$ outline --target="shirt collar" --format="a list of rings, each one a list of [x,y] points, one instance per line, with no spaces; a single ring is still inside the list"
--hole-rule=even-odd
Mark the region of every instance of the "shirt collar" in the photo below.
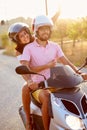
[[[40,44],[38,44],[36,40],[34,42],[35,46],[42,47]],[[46,48],[50,46],[49,40],[46,46]]]

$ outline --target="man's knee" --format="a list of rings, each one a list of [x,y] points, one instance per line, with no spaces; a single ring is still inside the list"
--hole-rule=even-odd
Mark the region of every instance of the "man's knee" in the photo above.
[[[44,102],[49,101],[50,96],[50,92],[46,90],[44,90],[39,94],[39,98],[41,102],[43,102],[46,101]]]
[[[49,98],[50,94],[51,93],[47,90],[46,89],[43,93],[44,96],[48,98]]]

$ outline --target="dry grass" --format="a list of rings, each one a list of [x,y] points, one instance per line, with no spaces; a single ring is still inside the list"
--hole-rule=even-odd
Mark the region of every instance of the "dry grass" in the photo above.
[[[15,44],[10,44],[10,45],[6,47],[4,53],[3,54],[10,56],[15,56]]]
[[[73,47],[72,43],[65,43],[63,47],[62,48],[65,54],[69,59],[71,62],[77,66],[81,66],[84,62],[86,57],[87,57],[87,41],[85,42],[77,42],[75,45],[75,47]]]

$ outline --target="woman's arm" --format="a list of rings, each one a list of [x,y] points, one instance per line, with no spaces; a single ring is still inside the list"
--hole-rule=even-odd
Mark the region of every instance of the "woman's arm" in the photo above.
[[[51,19],[52,19],[53,23],[55,23],[59,17],[60,15],[60,8]]]
[[[23,79],[26,81],[27,81],[31,80],[31,76],[28,74],[24,75],[22,75]],[[21,63],[20,58],[21,60],[21,53],[17,51],[16,52],[16,56],[19,62]]]
[[[21,53],[17,51],[16,52],[16,56],[19,62],[20,62],[21,58]]]

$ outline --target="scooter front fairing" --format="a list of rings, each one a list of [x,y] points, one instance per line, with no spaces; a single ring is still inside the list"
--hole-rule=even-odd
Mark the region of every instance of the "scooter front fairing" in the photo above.
[[[68,91],[64,93],[64,91],[59,92],[51,94],[51,99],[52,109],[53,115],[53,119],[52,119],[55,125],[53,126],[58,126],[58,127],[60,126],[61,128],[73,130],[80,130],[87,129],[87,116],[86,118],[87,112],[87,108],[86,110],[87,104],[87,99],[85,100],[86,97],[81,90],[76,88],[75,91],[68,92]],[[84,106],[85,103],[86,106]],[[60,128],[59,130],[61,130]],[[84,101],[84,104],[83,103]]]
[[[82,90],[79,88],[84,85],[83,81],[84,81],[82,77],[74,72],[70,67],[66,65],[67,66],[59,65],[61,66],[56,66],[56,67],[51,69],[51,77],[52,78],[48,79],[48,86],[50,86],[54,87],[57,91],[51,94],[51,100],[53,116],[53,119],[52,119],[55,125],[53,125],[59,128],[56,128],[60,130],[59,127],[62,128],[73,130],[77,130],[81,129],[82,130],[86,128],[87,128],[87,126],[85,122],[87,122],[87,117],[84,115],[87,115],[87,101],[86,96]]]

